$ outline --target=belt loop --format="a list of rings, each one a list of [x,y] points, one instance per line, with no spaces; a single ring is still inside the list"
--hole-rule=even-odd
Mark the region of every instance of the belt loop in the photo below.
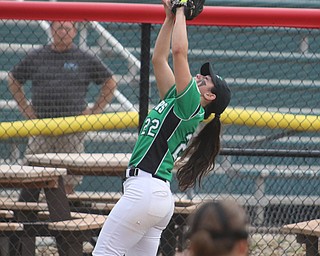
[[[123,180],[124,181],[129,177],[135,177],[139,175],[140,172],[143,176],[143,174],[147,174],[153,177],[154,178],[160,179],[161,180],[165,182],[167,182],[167,180],[156,175],[148,172],[142,171],[140,168],[133,166],[126,168],[125,176]]]
[[[139,170],[139,168],[135,167],[131,167],[129,171],[129,176],[138,176]]]

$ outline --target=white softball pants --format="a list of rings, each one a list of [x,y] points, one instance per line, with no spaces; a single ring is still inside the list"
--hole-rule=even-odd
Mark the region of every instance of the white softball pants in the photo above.
[[[170,183],[152,177],[150,174],[143,172],[145,174],[134,177],[129,177],[124,183],[124,193],[110,213],[100,233],[95,247],[93,252],[93,256],[156,256],[162,231],[166,228],[173,214],[174,208],[174,199],[170,189]]]

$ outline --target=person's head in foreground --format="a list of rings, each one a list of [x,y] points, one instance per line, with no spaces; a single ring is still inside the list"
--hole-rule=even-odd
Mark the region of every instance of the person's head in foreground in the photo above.
[[[235,202],[226,200],[228,201],[214,201],[205,203],[199,207],[192,217],[190,226],[189,235],[190,242],[189,246],[190,256],[244,256],[248,255],[248,243],[247,220],[246,211]]]

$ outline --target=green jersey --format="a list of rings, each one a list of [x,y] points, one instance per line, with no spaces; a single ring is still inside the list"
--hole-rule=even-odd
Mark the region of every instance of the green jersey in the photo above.
[[[200,92],[194,78],[193,77],[186,89],[178,95],[175,85],[170,89],[163,100],[150,111],[144,122],[130,160],[129,166],[137,167],[145,171],[165,179],[171,181],[174,162],[186,147],[188,143],[200,122],[204,120],[204,110],[200,104]]]

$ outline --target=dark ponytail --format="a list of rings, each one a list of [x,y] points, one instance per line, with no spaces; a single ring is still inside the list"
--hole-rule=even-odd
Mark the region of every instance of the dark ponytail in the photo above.
[[[220,134],[221,130],[220,115],[225,110],[229,103],[231,98],[231,92],[225,80],[224,80],[219,76],[214,73],[211,64],[208,62],[203,64],[200,70],[200,73],[205,76],[210,75],[215,86],[210,91],[216,95],[216,99],[204,107],[205,111],[204,118],[207,119],[211,113],[215,113],[214,119],[209,122],[191,142],[183,154],[178,164],[182,163],[182,166],[178,168],[177,177],[180,190],[184,191],[187,189],[195,186],[198,179],[199,185],[200,185],[202,178],[215,168],[215,160],[220,150]]]
[[[177,175],[178,182],[180,190],[184,191],[189,188],[194,187],[198,179],[199,185],[200,185],[202,178],[214,169],[216,156],[217,156],[220,150],[220,139],[221,125],[219,115],[216,115],[210,122],[206,124],[195,138],[193,138],[190,144],[184,152],[179,162],[182,163],[182,166],[178,168]]]

